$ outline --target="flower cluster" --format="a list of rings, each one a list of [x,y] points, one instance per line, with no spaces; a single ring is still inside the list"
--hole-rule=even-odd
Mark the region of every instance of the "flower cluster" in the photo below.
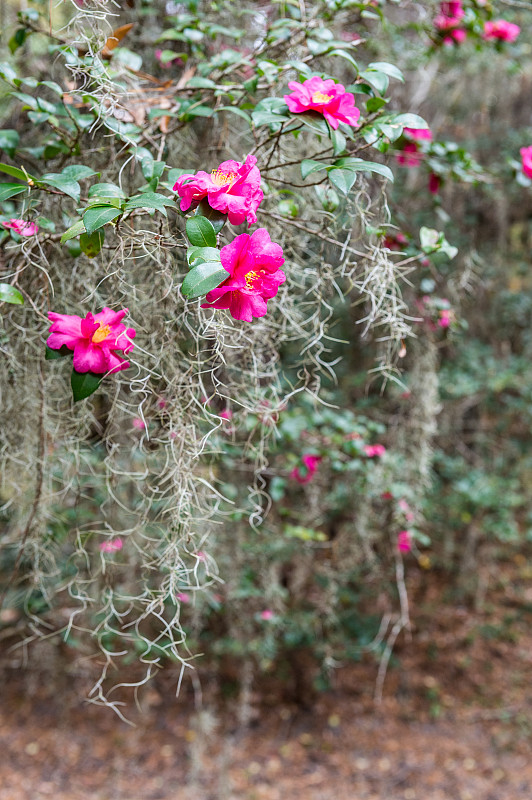
[[[426,322],[431,330],[446,329],[450,327],[456,320],[456,316],[449,301],[445,298],[431,297],[425,294],[417,304]]]
[[[460,25],[465,14],[461,4],[461,0],[451,0],[451,2],[440,2],[440,12],[434,20],[434,26],[441,36],[444,45],[460,44],[464,42],[467,35],[466,30]]]

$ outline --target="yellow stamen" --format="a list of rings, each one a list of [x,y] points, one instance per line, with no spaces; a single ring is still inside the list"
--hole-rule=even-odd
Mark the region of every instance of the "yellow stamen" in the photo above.
[[[99,328],[95,332],[92,337],[92,343],[99,343],[105,340],[109,336],[111,329],[109,325],[104,325],[100,322]]]
[[[232,185],[235,181],[237,179],[238,175],[234,173],[225,173],[217,169],[213,169],[211,173],[211,177],[214,184],[218,186]]]
[[[251,271],[245,275],[246,288],[251,289],[253,288],[253,282],[259,277],[258,273],[254,271]]]
[[[318,91],[312,95],[312,102],[318,104],[325,104],[333,99],[333,95],[328,95]]]

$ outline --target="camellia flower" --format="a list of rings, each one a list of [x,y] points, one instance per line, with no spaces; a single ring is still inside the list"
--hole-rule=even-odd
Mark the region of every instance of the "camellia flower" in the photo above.
[[[274,616],[274,612],[270,609],[266,609],[260,613],[260,618],[263,620],[268,621],[272,620]]]
[[[532,179],[532,146],[520,148],[520,153],[522,160],[522,170],[524,174],[528,177]]]
[[[147,427],[146,426],[145,422],[139,417],[135,417],[132,421],[132,425],[135,429],[139,430],[143,430]]]
[[[381,444],[375,444],[373,445],[365,445],[363,449],[366,456],[370,457],[370,458],[383,456],[385,454],[386,450],[385,446]]]
[[[192,174],[184,174],[178,179],[173,188],[181,198],[180,209],[184,212],[197,207],[205,197],[212,208],[228,215],[229,222],[234,225],[239,225],[247,219],[249,225],[256,223],[257,219],[256,212],[263,198],[263,193],[260,188],[261,178],[259,169],[255,166],[257,161],[255,155],[248,155],[244,163],[231,160],[225,161],[209,174],[203,171]]]
[[[405,499],[401,498],[398,502],[398,507],[400,511],[402,511],[404,515],[407,522],[411,522],[414,520],[415,516],[409,504]]]
[[[219,286],[206,295],[206,303],[202,304],[202,308],[228,309],[234,319],[252,321],[253,317],[263,317],[267,312],[267,301],[276,295],[280,286],[286,279],[284,272],[278,268],[285,262],[281,246],[272,242],[266,229],[260,228],[252,234],[241,234],[221,249],[221,264],[230,276]]]
[[[464,13],[465,13],[462,8],[462,0],[448,0],[440,3],[440,8],[442,15],[449,17],[463,17]]]
[[[106,553],[110,553],[122,550],[123,545],[123,540],[119,537],[117,537],[101,543],[99,547],[100,551]]]
[[[422,140],[431,141],[433,137],[432,131],[428,128],[418,129],[406,127],[403,129],[403,133],[410,138],[415,140],[422,141]]]
[[[53,312],[47,313],[52,323],[46,345],[52,349],[59,349],[64,346],[73,351],[73,367],[79,373],[90,372],[100,374],[117,372],[129,368],[129,362],[117,355],[117,351],[121,351],[125,354],[131,351],[134,346],[130,340],[136,336],[135,328],[127,328],[120,322],[129,310],[127,308],[120,311],[115,311],[105,306],[102,311],[92,315],[90,311],[84,319],[76,315],[66,315]]]
[[[299,483],[304,484],[308,483],[313,479],[314,475],[317,470],[319,462],[323,459],[321,456],[310,454],[302,455],[302,464],[306,469],[306,473],[302,474],[300,468],[301,467],[296,467],[290,472],[290,477]]]
[[[315,76],[301,83],[290,81],[287,86],[294,92],[288,95],[284,95],[284,99],[292,113],[301,113],[311,110],[321,113],[333,129],[338,129],[340,121],[357,127],[361,111],[355,107],[355,99],[353,94],[346,92],[345,87],[331,79],[324,80],[317,76]]]
[[[397,162],[401,165],[408,167],[417,167],[421,163],[422,155],[419,151],[419,147],[417,143],[413,142],[407,142],[396,156]]]
[[[485,21],[483,38],[487,40],[498,40],[502,41],[513,42],[518,38],[521,29],[518,25],[504,20]]]
[[[188,593],[184,592],[179,592],[181,593],[176,594],[176,599],[182,603],[187,604],[190,602],[190,596]]]
[[[8,221],[2,222],[2,226],[7,229],[11,229],[20,236],[27,237],[33,236],[38,232],[39,228],[36,223],[26,221],[22,219],[17,219],[13,218]]]
[[[411,534],[409,530],[399,531],[397,538],[397,547],[400,552],[410,552],[412,547],[411,538]]]

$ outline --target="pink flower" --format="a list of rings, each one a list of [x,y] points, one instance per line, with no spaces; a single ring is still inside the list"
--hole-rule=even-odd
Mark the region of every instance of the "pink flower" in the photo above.
[[[410,552],[412,547],[411,538],[411,534],[409,530],[399,531],[397,538],[397,547],[400,552]]]
[[[116,537],[100,544],[99,548],[101,552],[108,553],[116,552],[121,550],[123,546],[123,542],[120,537]]]
[[[449,46],[456,44],[460,44],[464,42],[467,36],[467,32],[462,29],[456,29],[451,31],[450,31],[449,35],[445,36],[443,40],[444,45]]]
[[[452,14],[440,13],[434,20],[434,26],[440,31],[447,31],[457,27],[462,19],[465,15],[465,11],[460,7],[456,12]]]
[[[159,409],[163,410],[167,407],[168,403],[166,399],[162,397],[160,397],[157,401],[157,405]]]
[[[385,500],[389,500],[393,499],[393,494],[390,492],[388,491],[381,494],[381,499]]]
[[[485,21],[483,38],[487,40],[498,40],[502,41],[513,42],[518,38],[521,28],[517,25],[504,20]]]
[[[442,328],[447,328],[450,326],[453,316],[454,316],[452,310],[448,309],[443,309],[439,311],[438,326]]]
[[[99,374],[117,372],[129,368],[129,362],[117,355],[117,351],[121,351],[125,354],[131,351],[134,346],[130,340],[136,336],[135,328],[127,328],[120,322],[129,310],[127,308],[116,312],[106,306],[101,311],[95,314],[90,311],[84,319],[76,315],[66,315],[53,312],[47,313],[52,323],[46,345],[52,349],[60,349],[63,345],[74,351],[73,360],[74,369],[81,373],[90,371]]]
[[[430,194],[438,194],[441,184],[441,179],[436,173],[432,172],[429,177],[429,181],[428,186]]]
[[[403,129],[403,133],[412,139],[420,141],[424,140],[431,141],[433,137],[432,131],[428,128],[422,129],[417,129],[406,127]]]
[[[361,111],[354,106],[355,99],[353,94],[346,92],[345,87],[331,79],[324,80],[317,76],[305,80],[302,84],[294,81],[289,82],[288,87],[294,92],[283,97],[292,113],[301,113],[311,110],[321,113],[333,129],[338,129],[340,121],[353,126],[357,126]]]
[[[139,417],[135,417],[132,422],[132,426],[136,429],[139,430],[143,430],[147,427],[146,426],[145,422]]]
[[[226,409],[221,412],[217,415],[221,418],[228,421],[232,419],[233,415],[233,413],[230,409]]]
[[[180,210],[185,211],[196,208],[203,199],[207,198],[209,204],[212,208],[228,215],[229,222],[234,225],[239,225],[247,219],[249,226],[257,222],[256,212],[263,198],[263,193],[260,188],[261,178],[259,169],[255,166],[257,160],[254,155],[248,155],[244,163],[231,160],[225,161],[209,174],[203,171],[182,175],[172,188],[181,198]]]
[[[442,15],[449,17],[457,17],[461,18],[464,14],[462,7],[461,0],[448,0],[450,1],[440,3],[440,8]]]
[[[274,612],[270,609],[266,609],[260,613],[260,618],[263,620],[268,621],[272,620],[274,616]]]
[[[376,457],[380,457],[384,455],[386,451],[386,447],[381,444],[375,444],[373,445],[365,445],[363,449],[366,456],[370,458]]]
[[[419,150],[418,144],[414,142],[407,142],[399,153],[397,153],[396,158],[398,163],[407,167],[417,167],[421,163],[422,155],[418,152]]]
[[[298,483],[303,484],[309,483],[313,478],[319,463],[322,459],[322,457],[314,454],[304,454],[301,460],[303,465],[306,469],[306,473],[301,473],[300,467],[296,467],[290,472],[290,477],[298,482]]]
[[[202,562],[206,562],[207,558],[206,554],[202,551],[198,551],[195,555],[196,555],[197,559]]]
[[[524,174],[528,177],[532,179],[532,146],[528,146],[520,149],[520,153],[522,160],[522,170]]]
[[[219,286],[206,295],[206,303],[202,304],[202,308],[228,309],[234,319],[251,322],[254,317],[263,317],[267,312],[267,300],[272,298],[277,294],[279,287],[286,279],[284,272],[278,268],[285,262],[281,246],[272,242],[266,229],[260,227],[252,234],[241,234],[221,249],[221,262],[224,269],[229,273],[229,277]]]
[[[190,602],[190,597],[188,593],[182,592],[177,594],[176,595],[176,599],[182,603],[186,604]]]
[[[8,221],[2,222],[2,226],[7,229],[11,229],[20,236],[27,237],[33,236],[38,232],[39,228],[35,223],[26,221],[22,219],[17,219],[13,218]]]

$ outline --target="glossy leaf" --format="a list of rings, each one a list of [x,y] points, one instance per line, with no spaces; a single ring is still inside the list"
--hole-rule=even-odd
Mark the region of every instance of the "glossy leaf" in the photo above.
[[[63,234],[60,241],[62,244],[75,237],[81,234],[86,232],[85,225],[82,219],[75,223],[69,228]]]
[[[12,304],[21,305],[24,303],[23,296],[19,290],[9,284],[0,283],[0,302],[4,302]]]
[[[315,172],[327,169],[330,165],[325,164],[311,159],[304,159],[301,164],[301,174],[303,179],[306,179],[307,176]]]
[[[0,203],[27,190],[28,186],[24,186],[20,184],[8,183],[0,183]]]
[[[95,230],[94,232],[81,234],[79,242],[81,251],[86,254],[90,258],[94,258],[101,250],[104,240],[104,234],[103,230]]]
[[[334,168],[336,169],[331,169],[328,175],[330,181],[342,194],[347,195],[354,184],[356,179],[356,172],[346,169],[342,169]]]
[[[74,402],[77,402],[88,397],[98,389],[103,379],[103,375],[90,372],[80,373],[73,369],[71,376],[71,384]]]
[[[212,223],[204,216],[197,215],[187,220],[186,225],[186,233],[189,240],[192,245],[200,247],[216,247],[217,242],[215,229]]]
[[[83,220],[87,234],[91,234],[107,223],[115,219],[123,213],[121,209],[117,209],[111,206],[98,206],[87,209],[83,216]]]
[[[46,345],[45,352],[45,360],[49,361],[53,360],[57,360],[65,357],[73,355],[73,351],[66,346],[67,345],[63,345],[58,349],[53,349]]]
[[[204,295],[211,290],[217,287],[229,277],[229,273],[222,267],[219,261],[211,261],[195,266],[188,274],[185,278],[181,287],[182,294],[189,299],[193,299]]]
[[[209,204],[207,198],[205,198],[200,202],[195,216],[202,216],[209,220],[214,229],[216,234],[217,234],[221,231],[227,220],[227,214],[212,208]]]
[[[36,178],[20,169],[4,163],[0,163],[0,171],[18,179],[22,181],[27,184],[28,178],[32,180],[37,180]]]

